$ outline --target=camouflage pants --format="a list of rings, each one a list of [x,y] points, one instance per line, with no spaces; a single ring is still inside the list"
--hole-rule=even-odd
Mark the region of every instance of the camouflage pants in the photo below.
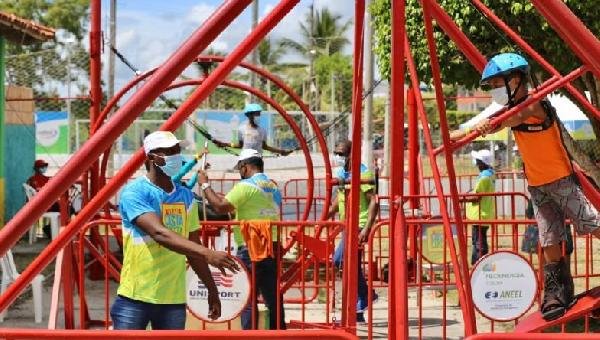
[[[577,234],[588,234],[594,232],[600,225],[600,215],[593,205],[589,201],[582,191],[579,185],[575,181],[572,176],[568,176],[547,184],[539,186],[529,186],[528,189],[530,193],[534,208],[535,218],[538,224],[540,235],[540,243],[542,247],[546,247],[556,245],[562,241],[566,240],[565,218],[569,218],[574,226]]]

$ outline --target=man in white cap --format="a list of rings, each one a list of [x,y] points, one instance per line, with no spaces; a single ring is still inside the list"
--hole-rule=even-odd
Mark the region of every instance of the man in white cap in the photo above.
[[[472,152],[473,161],[479,170],[479,174],[476,180],[475,186],[472,192],[479,194],[495,192],[495,174],[493,168],[493,157],[491,152],[486,149]],[[495,218],[495,202],[494,197],[488,196],[468,196],[461,201],[466,202],[466,216],[467,220],[481,221]],[[487,231],[490,226],[477,223],[472,225],[472,247],[471,264],[473,265],[484,255],[488,253]]]
[[[203,171],[199,171],[199,183],[207,201],[217,213],[230,213],[235,211],[236,220],[245,222],[280,221],[279,209],[281,202],[281,194],[275,183],[264,174],[264,165],[263,160],[259,152],[253,149],[242,149],[236,167],[240,174],[241,180],[223,197],[216,194],[210,186],[207,174]],[[256,282],[253,289],[261,294],[269,311],[269,329],[286,329],[283,306],[283,296],[279,294],[279,306],[277,302],[277,252],[280,246],[277,240],[277,228],[271,228],[271,237],[273,244],[274,257],[270,256],[255,262],[254,266]],[[245,242],[240,227],[234,227],[234,239],[237,246],[237,256],[245,265],[249,271],[252,267],[248,247]],[[256,308],[256,302],[251,303],[241,312],[242,329],[256,329],[257,323],[252,324],[252,305]],[[277,323],[278,313],[280,322]]]
[[[213,251],[204,247],[200,244],[198,209],[190,190],[172,181],[171,177],[177,174],[182,165],[181,146],[185,143],[177,139],[170,131],[156,131],[145,137],[143,145],[146,155],[147,175],[137,179],[125,186],[120,196],[119,206],[123,224],[124,257],[120,283],[115,300],[110,312],[114,329],[136,329],[145,330],[150,322],[152,329],[184,329],[186,316],[186,259],[208,289],[209,314],[212,319],[218,318],[221,312],[218,291],[207,264],[215,266],[225,273],[225,268],[234,272],[239,270],[235,260],[225,253]]]

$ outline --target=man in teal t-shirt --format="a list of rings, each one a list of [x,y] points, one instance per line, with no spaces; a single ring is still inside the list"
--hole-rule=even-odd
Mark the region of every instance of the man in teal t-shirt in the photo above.
[[[211,264],[223,271],[229,269],[234,272],[239,269],[235,260],[225,253],[209,250],[201,245],[199,235],[198,210],[191,191],[173,182],[171,177],[177,174],[182,164],[180,152],[180,141],[170,132],[158,131],[148,135],[144,140],[144,148],[147,158],[146,163],[148,174],[135,180],[126,186],[121,193],[119,206],[123,224],[124,257],[119,288],[110,313],[114,329],[130,329],[145,330],[150,322],[152,329],[184,329],[186,314],[186,260],[206,286],[208,291],[209,316],[216,320],[221,314],[218,291],[207,264]]]
[[[478,168],[480,172],[476,180],[475,186],[472,193],[495,193],[495,187],[494,179],[495,174],[492,167],[493,161],[492,153],[488,150],[481,150],[472,152],[473,161]],[[491,196],[469,196],[461,201],[466,202],[466,219],[471,220],[479,221],[482,220],[487,220],[495,218],[495,198]],[[484,255],[488,253],[489,249],[487,237],[487,231],[490,225],[484,225],[480,223],[472,224],[472,249],[471,264],[473,265]]]
[[[264,164],[261,155],[255,149],[242,149],[236,167],[239,171],[241,179],[224,198],[219,197],[210,187],[207,175],[204,171],[199,171],[199,182],[207,201],[217,213],[226,213],[235,212],[237,221],[279,221],[279,211],[281,203],[281,194],[276,184],[264,174]],[[275,256],[263,259],[255,263],[255,296],[260,292],[269,311],[269,329],[286,329],[283,305],[283,295],[279,295],[279,306],[277,302],[277,277],[278,269]],[[237,256],[245,265],[247,269],[251,270],[252,266],[247,247],[240,232],[239,227],[234,227],[234,238],[238,247]],[[241,313],[242,329],[256,329],[257,323],[252,324],[252,306],[256,307],[256,300],[247,306]],[[272,228],[273,249],[276,253],[280,247],[277,238],[276,228]],[[279,313],[280,323],[277,325],[277,317]]]
[[[338,186],[337,195],[328,213],[328,219],[333,218],[338,211],[340,221],[345,221],[346,211],[346,197],[349,193],[351,176],[350,169],[351,164],[350,160],[351,142],[345,140],[337,143],[334,152],[334,158],[335,162],[338,167],[335,172],[334,177],[339,181]],[[371,183],[364,183],[360,185],[359,201],[359,226],[360,230],[359,237],[359,244],[362,245],[368,241],[370,230],[376,219],[379,207],[376,197],[375,185]],[[359,248],[358,284],[357,317],[357,321],[364,322],[364,312],[367,308],[369,304],[368,297],[368,288],[361,265],[362,259],[362,252]],[[335,251],[333,259],[336,266],[341,267],[343,259],[345,240],[345,231],[342,239]],[[360,176],[361,180],[374,181],[374,174],[362,163],[360,169],[361,171]],[[373,301],[378,298],[377,294],[373,293]]]

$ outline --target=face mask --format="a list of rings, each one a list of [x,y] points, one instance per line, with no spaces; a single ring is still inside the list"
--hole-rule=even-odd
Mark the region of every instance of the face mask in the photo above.
[[[490,94],[492,98],[493,101],[501,105],[507,105],[509,101],[509,97],[507,92],[506,87],[499,87],[491,90],[490,89]]]
[[[46,166],[39,168],[39,173],[43,174],[47,172],[48,167]]]
[[[346,158],[347,157],[335,154],[334,154],[333,158],[335,166],[340,167],[344,167],[346,163]]]
[[[164,156],[158,156],[164,159],[166,165],[158,166],[164,174],[170,177],[172,177],[178,174],[182,166],[183,160],[183,158],[181,154],[174,154],[176,155]]]

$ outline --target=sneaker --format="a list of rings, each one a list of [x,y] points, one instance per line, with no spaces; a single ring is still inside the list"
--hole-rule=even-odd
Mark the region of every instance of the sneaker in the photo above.
[[[367,310],[369,304],[367,300],[359,298],[357,302],[357,313],[362,313]],[[373,293],[373,298],[371,302],[374,302],[378,300],[378,295],[379,294]]]
[[[359,323],[366,323],[365,316],[364,318],[364,313],[361,312],[356,314],[356,322]]]

